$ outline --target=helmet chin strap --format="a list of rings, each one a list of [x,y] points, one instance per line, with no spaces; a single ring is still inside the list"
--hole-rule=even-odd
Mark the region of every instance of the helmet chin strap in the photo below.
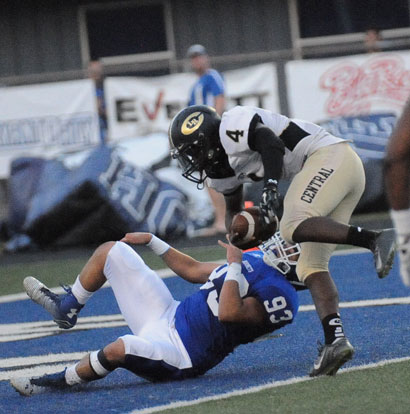
[[[205,181],[207,177],[208,176],[203,177],[204,171],[200,171],[200,175],[199,182],[197,184],[197,189],[199,190],[203,190],[205,187]]]

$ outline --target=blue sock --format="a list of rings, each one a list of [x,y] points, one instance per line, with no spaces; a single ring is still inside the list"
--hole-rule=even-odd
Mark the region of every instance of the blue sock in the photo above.
[[[72,313],[76,310],[77,315],[81,309],[85,306],[80,304],[72,293],[70,288],[68,288],[67,293],[61,297],[60,308],[60,310],[64,313]]]
[[[66,370],[59,372],[58,373],[45,375],[39,378],[35,378],[30,381],[35,385],[60,388],[64,387],[68,387],[68,386],[65,379],[65,372]]]

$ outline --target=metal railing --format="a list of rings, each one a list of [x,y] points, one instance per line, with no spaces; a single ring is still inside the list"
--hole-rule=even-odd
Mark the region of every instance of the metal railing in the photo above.
[[[212,58],[213,65],[217,68],[223,66],[235,66],[239,68],[251,64],[289,60],[300,58],[322,58],[362,53],[366,52],[362,33],[306,39],[298,39],[292,49],[275,50],[264,52],[260,52],[214,56]],[[101,59],[106,76],[135,75],[144,74],[161,71],[169,73],[185,72],[190,70],[190,62],[186,59],[176,59],[174,52],[168,51],[159,53],[150,54],[120,56],[113,58],[105,58]],[[81,79],[87,77],[87,69],[40,73],[16,76],[0,77],[0,87]],[[410,29],[396,29],[384,33],[382,44],[383,51],[410,49]]]

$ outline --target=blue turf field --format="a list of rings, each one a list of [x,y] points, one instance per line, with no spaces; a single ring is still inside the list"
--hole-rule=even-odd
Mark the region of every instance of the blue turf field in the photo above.
[[[0,413],[80,413],[101,412],[108,413],[127,412],[137,409],[165,404],[172,401],[193,399],[257,385],[272,381],[304,376],[308,373],[317,354],[316,341],[322,338],[320,323],[314,311],[305,311],[298,314],[294,323],[274,333],[281,335],[256,343],[240,347],[221,364],[199,378],[178,382],[151,384],[123,370],[118,370],[101,381],[78,388],[64,394],[57,392],[26,398],[19,396],[9,385],[7,381],[0,381]],[[354,307],[341,310],[345,331],[356,350],[355,358],[345,366],[360,365],[393,358],[410,356],[410,305],[390,305],[386,306]],[[341,302],[409,296],[410,290],[402,285],[396,262],[392,272],[386,279],[379,280],[373,268],[372,256],[366,253],[332,257],[331,265],[332,273],[338,286]],[[126,327],[117,327],[76,332],[64,332],[58,335],[29,340],[0,343],[0,354],[2,359],[15,357],[85,351],[98,349],[128,331]],[[1,323],[17,323],[44,320],[48,320],[47,315],[39,306],[26,300],[0,304]],[[94,296],[80,316],[115,314],[119,312],[110,289],[103,289]],[[178,300],[198,288],[175,277],[166,279],[166,283]],[[311,304],[309,291],[299,292],[301,305]]]

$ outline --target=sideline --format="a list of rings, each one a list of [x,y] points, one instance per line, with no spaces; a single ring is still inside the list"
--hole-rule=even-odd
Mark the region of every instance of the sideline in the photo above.
[[[307,376],[296,377],[286,380],[278,381],[274,381],[263,385],[251,387],[246,389],[236,390],[225,393],[188,401],[189,400],[180,401],[153,407],[145,409],[128,412],[128,414],[146,414],[158,412],[166,410],[196,405],[210,401],[214,401],[236,396],[240,396],[248,394],[256,393],[263,390],[309,381],[318,379]],[[405,357],[379,361],[380,362],[340,369],[337,375],[363,370],[376,368],[395,363],[404,362],[410,360],[410,355],[409,357]]]

